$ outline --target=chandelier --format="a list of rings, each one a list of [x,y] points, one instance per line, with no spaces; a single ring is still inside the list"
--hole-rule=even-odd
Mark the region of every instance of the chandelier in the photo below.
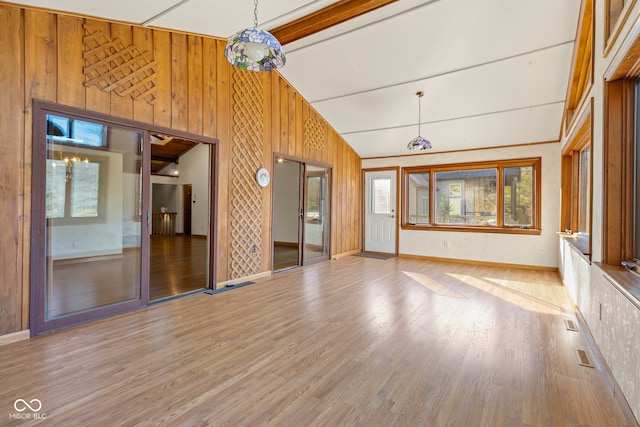
[[[246,28],[229,37],[225,51],[225,56],[230,63],[235,66],[244,69],[255,71],[270,71],[284,66],[286,61],[285,55],[279,42],[274,36],[267,31],[258,28],[258,0],[254,0],[254,24],[253,28]]]
[[[420,135],[421,134],[420,130],[421,122],[421,99],[424,94],[422,91],[416,93],[418,100],[418,136],[413,139],[408,143],[407,148],[409,150],[421,150],[419,151],[430,149],[432,148],[431,143]]]

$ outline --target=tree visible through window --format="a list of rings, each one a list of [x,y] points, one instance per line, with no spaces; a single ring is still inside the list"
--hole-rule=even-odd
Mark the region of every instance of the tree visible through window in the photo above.
[[[404,201],[403,228],[425,228],[436,229],[467,228],[487,231],[491,229],[519,232],[529,229],[537,233],[540,229],[540,210],[538,197],[540,173],[540,158],[492,162],[471,163],[466,165],[442,165],[427,167],[413,167],[403,169],[404,179]]]

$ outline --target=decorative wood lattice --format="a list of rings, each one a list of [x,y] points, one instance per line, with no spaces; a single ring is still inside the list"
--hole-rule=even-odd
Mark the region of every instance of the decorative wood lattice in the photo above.
[[[326,150],[325,136],[326,132],[326,125],[321,121],[317,120],[307,117],[304,123],[304,145],[312,149],[323,152]]]
[[[144,100],[151,104],[155,104],[157,83],[156,70],[156,62],[149,51],[142,52],[133,45],[127,46],[118,38],[112,39],[101,31],[90,33],[85,26],[84,43],[84,70],[86,87],[95,86],[106,92],[113,92],[120,96],[130,96],[135,100]]]
[[[233,109],[232,120],[233,124],[232,174],[230,261],[230,278],[233,279],[259,273],[261,256],[262,200],[261,189],[255,181],[255,173],[262,163],[263,149],[263,83],[261,74],[234,68],[232,85],[233,93]]]

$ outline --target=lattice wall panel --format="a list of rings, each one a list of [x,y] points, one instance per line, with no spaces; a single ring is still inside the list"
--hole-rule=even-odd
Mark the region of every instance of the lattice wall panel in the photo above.
[[[326,126],[324,122],[308,117],[304,120],[304,133],[303,135],[304,145],[312,149],[323,152],[326,151]]]
[[[232,88],[233,92],[233,137],[231,180],[232,191],[231,202],[230,276],[231,279],[252,275],[260,272],[261,250],[262,198],[261,189],[255,181],[255,173],[262,164],[264,123],[263,112],[263,83],[261,74],[254,72],[234,68]]]
[[[118,38],[112,39],[101,31],[90,33],[85,26],[84,43],[84,70],[86,87],[95,86],[106,92],[113,92],[120,96],[130,96],[135,100],[144,100],[151,104],[155,103],[157,83],[156,70],[156,62],[149,51],[142,52],[134,45],[126,46],[124,42]]]

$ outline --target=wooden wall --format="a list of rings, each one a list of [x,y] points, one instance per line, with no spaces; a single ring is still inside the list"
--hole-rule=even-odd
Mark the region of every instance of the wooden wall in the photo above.
[[[217,281],[225,281],[245,274],[269,271],[271,256],[271,186],[258,191],[255,204],[234,197],[233,192],[238,189],[233,177],[255,174],[254,165],[260,165],[272,169],[274,152],[327,163],[333,165],[332,233],[331,252],[335,255],[360,249],[360,202],[360,158],[341,138],[278,73],[253,73],[232,68],[223,56],[226,41],[213,38],[151,29],[16,7],[0,3],[0,194],[0,214],[5,223],[0,238],[0,336],[28,328],[29,257],[31,178],[32,98],[36,98],[219,139],[218,178],[218,224]],[[83,36],[85,29],[92,33],[99,30],[112,37],[152,52],[157,65],[157,101],[153,104],[84,86]],[[250,233],[249,240],[258,240],[257,265],[244,268],[242,258],[250,248],[233,242],[238,232],[248,232],[246,214],[258,216],[259,233]],[[242,112],[253,105],[245,101],[247,95],[263,105],[249,117],[260,117],[259,125],[242,130]],[[257,137],[257,155],[243,165],[234,162],[243,145]],[[324,138],[324,144],[304,144],[309,138],[310,129],[315,129],[315,138]],[[251,82],[252,93],[246,94],[246,82]]]

